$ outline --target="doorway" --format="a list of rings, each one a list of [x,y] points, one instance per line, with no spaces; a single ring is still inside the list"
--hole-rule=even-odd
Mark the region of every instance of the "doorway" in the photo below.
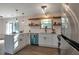
[[[31,45],[34,45],[38,46],[38,33],[31,33],[30,35],[30,39]]]

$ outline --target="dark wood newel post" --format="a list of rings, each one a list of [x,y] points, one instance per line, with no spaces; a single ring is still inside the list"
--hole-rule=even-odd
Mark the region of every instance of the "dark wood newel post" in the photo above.
[[[61,43],[61,39],[59,37],[60,35],[57,36],[58,38],[58,55],[61,55],[61,48],[60,50]]]

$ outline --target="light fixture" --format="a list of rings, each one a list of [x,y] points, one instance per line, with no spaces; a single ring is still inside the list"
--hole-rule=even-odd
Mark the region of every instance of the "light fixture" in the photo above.
[[[16,10],[16,22],[18,22],[17,14],[18,10],[17,8]]]
[[[24,18],[24,12],[23,14],[22,12],[23,20]],[[23,21],[22,19],[22,23],[24,23],[24,20]]]
[[[41,6],[42,10],[43,13],[47,16],[46,12],[47,6],[45,5],[43,6]]]
[[[24,15],[24,13],[21,14]]]
[[[15,10],[18,11],[18,9]]]

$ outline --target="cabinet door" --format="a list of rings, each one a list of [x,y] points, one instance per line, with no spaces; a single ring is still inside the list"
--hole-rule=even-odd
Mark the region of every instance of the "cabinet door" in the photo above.
[[[52,34],[50,37],[50,47],[52,47],[57,48],[58,46],[58,42],[57,35],[56,34]]]
[[[51,35],[49,34],[48,34],[44,37],[46,37],[45,40],[45,46],[50,47],[52,47],[53,43],[52,44],[52,39],[53,39]]]
[[[51,37],[52,36],[48,35],[46,37],[46,46],[49,47],[50,47],[51,43]]]
[[[25,34],[21,34],[20,41],[20,48],[23,48],[26,44],[26,35]]]
[[[57,48],[58,43],[57,36],[53,34],[40,34],[39,37],[39,45],[42,46],[49,47],[53,47]]]
[[[17,38],[14,38],[14,48],[15,52],[19,50],[23,47],[24,47],[25,43],[24,36],[25,35],[21,34],[20,35],[19,34]]]
[[[20,48],[20,38],[21,38],[19,34],[18,34],[14,36],[14,52],[17,52]]]
[[[46,38],[44,37],[47,37],[43,34],[39,34],[39,46],[45,46],[46,44]]]

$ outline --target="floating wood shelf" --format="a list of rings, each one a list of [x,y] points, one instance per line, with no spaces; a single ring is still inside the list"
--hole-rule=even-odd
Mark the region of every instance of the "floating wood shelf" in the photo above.
[[[29,24],[29,26],[40,26],[40,24]]]
[[[29,20],[36,20],[47,19],[58,19],[62,17],[60,16],[54,16],[52,17],[46,17],[48,18],[44,17],[39,17],[33,18],[29,18]]]

